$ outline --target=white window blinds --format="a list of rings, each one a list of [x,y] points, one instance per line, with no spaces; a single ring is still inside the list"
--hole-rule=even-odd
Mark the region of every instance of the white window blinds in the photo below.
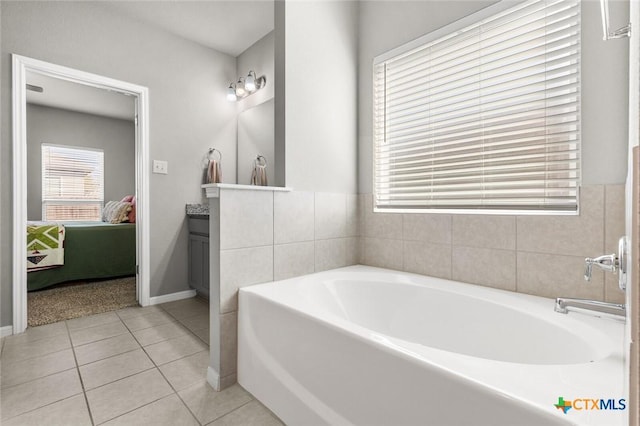
[[[62,220],[101,220],[101,214],[104,198],[104,155],[102,150],[42,144],[42,210],[43,220],[57,221]]]
[[[379,57],[374,62],[374,196],[377,210],[472,209],[480,210],[577,212],[580,175],[580,5],[578,0],[531,0],[499,12],[445,35],[439,31],[437,38],[421,39]]]

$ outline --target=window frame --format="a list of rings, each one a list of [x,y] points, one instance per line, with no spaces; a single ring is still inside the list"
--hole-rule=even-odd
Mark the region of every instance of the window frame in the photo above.
[[[41,214],[42,221],[61,221],[70,222],[93,221],[101,221],[105,195],[105,174],[104,149],[100,148],[48,143],[41,143],[41,150]],[[101,154],[101,176],[101,198],[73,199],[55,199],[45,198],[45,194],[44,151],[46,147],[69,149],[78,151],[97,152]],[[99,214],[96,219],[75,219],[71,218],[61,219],[47,219],[46,212],[47,205],[56,205],[71,206],[79,204],[96,204],[99,208]]]
[[[371,70],[372,74],[371,86],[372,94],[372,156],[371,160],[372,168],[372,200],[374,212],[389,213],[406,213],[423,214],[427,213],[442,214],[500,215],[540,215],[573,216],[580,215],[581,206],[580,197],[583,177],[582,100],[582,60],[580,59],[577,67],[579,72],[578,87],[578,120],[576,132],[578,136],[577,162],[578,170],[576,193],[576,210],[530,209],[512,209],[466,208],[397,208],[385,206],[381,207],[377,206],[376,189],[376,118],[375,114],[376,100],[375,94],[376,88],[376,67],[380,64],[423,46],[444,36],[455,36],[464,32],[464,30],[482,21],[500,13],[526,3],[531,0],[521,0],[515,1],[503,0],[495,4],[487,7],[408,42],[374,57]],[[582,2],[578,0],[580,13],[577,24],[582,27]],[[582,44],[578,50],[581,57],[582,51]],[[582,42],[582,33],[578,37]]]

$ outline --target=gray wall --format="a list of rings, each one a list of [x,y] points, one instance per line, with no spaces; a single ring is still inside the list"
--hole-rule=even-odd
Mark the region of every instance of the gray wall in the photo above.
[[[285,93],[286,185],[295,189],[307,191],[353,193],[357,192],[357,122],[358,16],[358,2],[315,1],[311,2],[287,2],[285,6]],[[278,100],[276,100],[276,115],[280,114]]]
[[[4,94],[11,91],[11,63],[10,52],[145,86],[150,90],[150,159],[169,160],[169,175],[150,174],[150,275],[151,297],[187,290],[187,230],[184,209],[186,203],[201,199],[202,162],[208,148],[214,142],[225,154],[225,177],[235,177],[236,107],[226,100],[226,84],[237,77],[235,58],[113,13],[98,2],[23,2],[1,1],[1,89]],[[7,325],[12,323],[11,271],[12,257],[10,239],[11,231],[11,96],[4,96],[1,101],[0,167],[1,233],[5,240],[0,249],[2,304],[0,324]]]
[[[253,162],[258,152],[267,158],[268,162],[267,166],[268,182],[270,186],[285,186],[283,181],[276,182],[274,172],[277,167],[284,169],[284,161],[276,161],[274,154],[274,144],[275,140],[274,127],[275,122],[273,101],[275,94],[275,32],[272,31],[247,49],[235,59],[239,76],[246,76],[250,70],[255,71],[258,77],[266,76],[266,86],[253,94],[237,102],[238,114],[238,134],[237,165],[238,169],[237,184],[249,184]],[[243,146],[243,141],[252,140],[253,144]],[[246,138],[250,133],[253,138]],[[256,148],[255,143],[263,148]],[[270,122],[264,122],[267,118]],[[271,100],[270,104],[266,103]]]
[[[626,182],[628,118],[628,40],[602,41],[599,1],[583,1],[582,6],[582,150],[583,184],[613,184]],[[358,114],[359,124],[359,192],[372,193],[372,135],[373,123],[372,100],[372,66],[374,57],[475,12],[496,2],[479,1],[432,1],[416,2],[394,1],[365,1],[360,3],[359,86]],[[628,22],[629,1],[610,2],[612,25]]]
[[[27,174],[28,178],[27,210],[28,220],[41,220],[41,194],[42,188],[41,147],[43,143],[61,145],[102,149],[104,153],[104,201],[119,200],[126,195],[135,194],[135,127],[134,122],[38,105],[27,104]]]
[[[236,58],[236,64],[238,76],[246,76],[250,70],[255,71],[258,77],[265,76],[267,83],[265,87],[252,95],[237,102],[239,112],[251,108],[268,100],[274,98],[275,90],[275,64],[274,57],[275,53],[274,49],[275,37],[274,31],[272,31],[247,49]]]

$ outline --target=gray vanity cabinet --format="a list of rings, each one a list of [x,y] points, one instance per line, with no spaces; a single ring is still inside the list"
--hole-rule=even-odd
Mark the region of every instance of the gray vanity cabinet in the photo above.
[[[200,217],[189,217],[189,285],[201,295],[207,298],[209,297],[209,220],[207,215]]]

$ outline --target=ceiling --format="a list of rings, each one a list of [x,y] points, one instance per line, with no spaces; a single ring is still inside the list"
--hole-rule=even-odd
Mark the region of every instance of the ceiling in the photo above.
[[[274,0],[232,1],[206,0],[194,1],[181,0],[163,1],[146,0],[148,1],[119,1],[99,2],[100,5],[115,14],[125,16],[213,49],[236,57],[274,29]],[[27,83],[44,88],[42,94],[27,90],[27,102],[47,106],[129,120],[133,120],[134,112],[133,98],[120,93],[113,92],[34,73],[27,73]]]
[[[59,78],[51,77],[32,72],[27,72],[26,83],[43,88],[43,92],[39,93],[30,90],[26,91],[27,103],[41,105],[97,115],[133,121],[134,117],[134,98],[124,94],[68,81]]]
[[[274,0],[239,0],[231,1],[209,0],[194,1],[182,0],[170,1],[119,1],[101,2],[101,4],[114,12],[159,28],[179,36],[235,57],[239,55],[249,47],[274,29]]]

